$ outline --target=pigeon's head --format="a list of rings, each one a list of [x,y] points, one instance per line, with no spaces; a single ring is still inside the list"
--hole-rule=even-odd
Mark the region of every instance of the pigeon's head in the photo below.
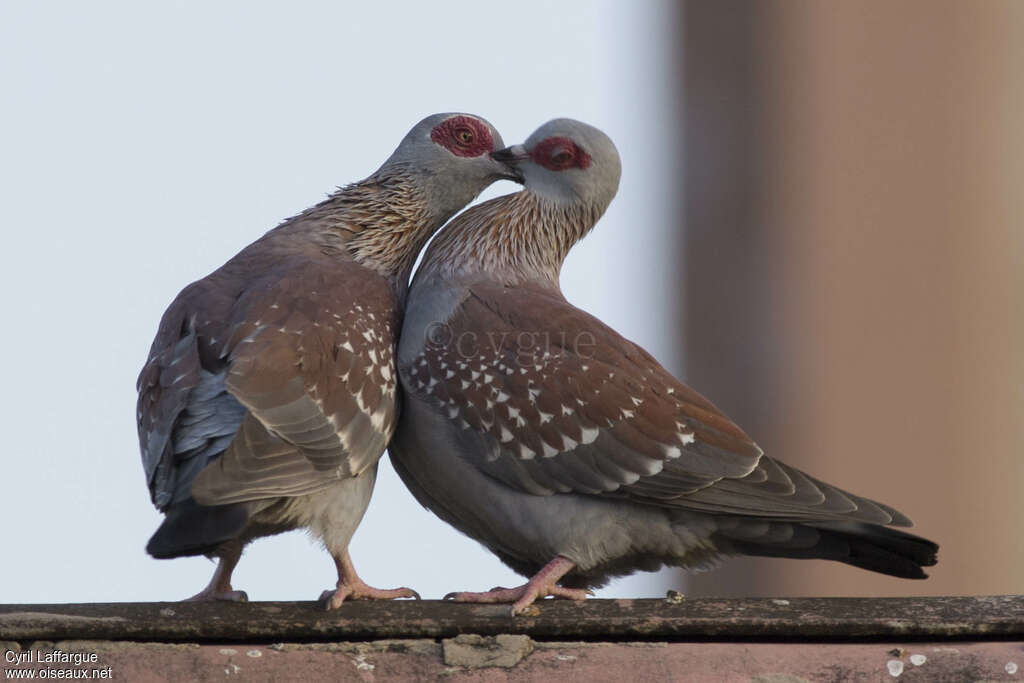
[[[523,145],[518,145],[493,153],[493,158],[516,168],[521,172],[526,190],[560,204],[583,205],[602,213],[617,193],[621,172],[620,157],[611,139],[597,128],[575,120],[563,118],[549,121],[536,130]]]
[[[439,217],[447,217],[458,211],[494,181],[501,179],[521,181],[521,174],[512,166],[492,157],[492,153],[505,147],[500,134],[487,120],[474,115],[463,113],[442,113],[428,116],[413,127],[382,167],[380,173],[399,172],[412,176],[423,189],[432,214]]]

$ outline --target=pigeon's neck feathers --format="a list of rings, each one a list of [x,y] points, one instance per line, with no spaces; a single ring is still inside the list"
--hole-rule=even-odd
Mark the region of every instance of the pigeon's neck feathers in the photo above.
[[[442,230],[428,248],[419,271],[426,277],[434,276],[450,280],[472,279],[481,275],[511,285],[533,282],[550,285],[557,289],[561,267],[573,245],[585,236],[598,220],[606,207],[582,202],[574,203],[558,202],[526,190],[484,202],[462,213]]]
[[[372,176],[339,189],[325,200],[283,223],[277,230],[312,232],[325,249],[342,251],[355,261],[394,282],[397,289],[403,292],[407,289],[410,274],[417,255],[431,235],[450,216],[438,214],[427,200],[423,185],[415,172],[398,165],[386,165]]]

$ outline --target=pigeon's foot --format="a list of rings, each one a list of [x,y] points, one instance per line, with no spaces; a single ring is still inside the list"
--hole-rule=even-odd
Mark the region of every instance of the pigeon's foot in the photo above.
[[[386,600],[404,598],[420,599],[420,595],[415,591],[407,587],[402,587],[394,589],[379,589],[371,587],[361,580],[355,570],[347,549],[342,556],[334,556],[339,578],[336,589],[324,591],[319,598],[326,602],[327,610],[339,608],[346,599],[357,600],[363,599],[372,600]]]
[[[240,558],[242,550],[242,544],[236,541],[231,541],[219,547],[218,556],[218,564],[209,584],[201,591],[190,598],[186,598],[183,602],[206,602],[217,601],[248,602],[248,595],[243,591],[233,590],[231,583],[231,576]]]
[[[459,602],[500,604],[505,603],[513,603],[513,615],[518,614],[536,600],[549,596],[559,599],[565,599],[581,601],[593,592],[583,589],[571,589],[556,585],[540,586],[528,583],[518,587],[512,588],[503,588],[499,587],[486,592],[458,592],[446,594],[445,599]]]
[[[187,598],[182,602],[205,602],[220,601],[243,602],[248,602],[248,597],[245,591],[231,590],[229,585],[227,590],[215,590],[210,586],[193,596]]]
[[[486,592],[459,592],[446,594],[445,599],[457,602],[486,603],[492,604],[513,603],[511,610],[513,616],[518,615],[537,600],[550,596],[555,598],[580,601],[593,594],[590,590],[565,588],[556,583],[576,565],[569,559],[559,556],[543,568],[526,583],[521,586],[513,588],[496,587]]]
[[[326,603],[327,610],[339,608],[345,600],[386,600],[404,598],[420,599],[420,595],[415,591],[407,587],[402,587],[394,589],[378,589],[369,586],[360,580],[356,584],[339,583],[335,590],[325,590],[319,598]]]

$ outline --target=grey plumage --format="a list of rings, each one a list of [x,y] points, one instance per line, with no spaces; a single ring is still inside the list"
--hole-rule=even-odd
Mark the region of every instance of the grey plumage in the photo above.
[[[146,549],[158,558],[205,554],[222,558],[212,583],[198,598],[245,597],[230,587],[230,574],[245,544],[253,539],[299,527],[309,528],[322,540],[339,567],[339,584],[329,606],[337,606],[345,596],[388,597],[411,590],[377,591],[360,583],[346,549],[372,492],[377,462],[394,428],[398,406],[394,349],[410,272],[417,253],[432,233],[492,181],[516,175],[489,154],[501,146],[501,137],[485,120],[466,114],[436,114],[416,124],[377,173],[347,187],[264,235],[212,274],[186,287],[165,312],[146,364],[139,376],[138,426],[142,459],[153,502],[167,516]]]
[[[533,578],[522,589],[458,594],[455,599],[516,602],[514,612],[545,593],[580,599],[572,589],[602,585],[609,577],[665,564],[704,569],[731,554],[831,559],[896,576],[923,578],[921,567],[935,563],[934,543],[888,527],[911,524],[893,508],[843,491],[766,456],[746,434],[704,398],[675,379],[646,352],[564,299],[558,285],[559,270],[570,248],[591,229],[615,195],[620,173],[618,153],[603,132],[564,118],[544,125],[524,144],[494,155],[520,166],[526,190],[473,207],[446,226],[429,247],[411,289],[399,350],[399,376],[408,398],[389,451],[397,471],[422,504],[496,553],[510,567]]]

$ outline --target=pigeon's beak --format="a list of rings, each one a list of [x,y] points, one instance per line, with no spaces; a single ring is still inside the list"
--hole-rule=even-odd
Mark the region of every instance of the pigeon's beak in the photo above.
[[[515,181],[521,184],[525,181],[522,172],[518,167],[521,162],[529,158],[529,155],[522,145],[515,145],[491,153],[491,158],[500,163],[507,169],[508,173],[502,177]]]

